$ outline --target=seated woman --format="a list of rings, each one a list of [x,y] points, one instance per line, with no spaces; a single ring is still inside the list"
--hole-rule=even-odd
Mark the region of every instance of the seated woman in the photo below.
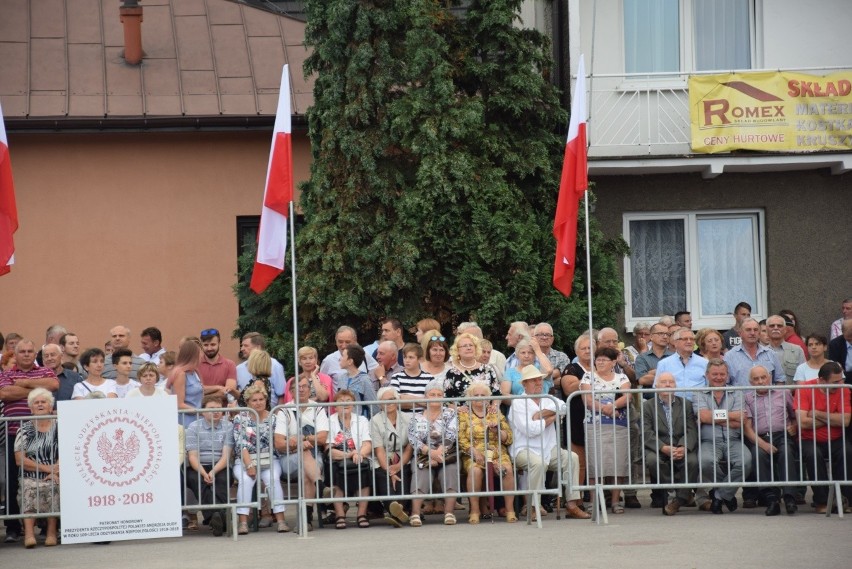
[[[21,423],[14,442],[14,451],[15,461],[21,472],[19,487],[20,513],[25,515],[52,512],[58,513],[60,508],[59,481],[59,454],[57,430],[57,423],[55,419],[36,419]],[[27,399],[32,416],[49,415],[53,414],[54,397],[49,390],[37,388],[29,392]],[[34,534],[35,518],[24,518],[24,544],[27,549],[36,547],[36,539]],[[45,546],[57,546],[57,516],[47,518]]]
[[[356,412],[356,394],[346,389],[340,389],[335,396],[336,412],[329,419],[328,449],[332,466],[330,483],[335,497],[354,496],[369,496],[372,479],[370,457],[372,449],[369,419]],[[343,501],[338,501],[333,504],[336,516],[335,529],[347,529]],[[358,501],[357,524],[359,528],[368,528],[370,524],[366,515],[368,501]]]
[[[380,389],[377,395],[378,399],[383,402],[380,406],[381,412],[373,416],[370,421],[371,436],[378,465],[375,472],[376,495],[390,496],[409,493],[410,475],[407,468],[413,455],[413,450],[408,441],[408,431],[411,415],[400,411],[400,395],[395,387],[388,386]],[[383,501],[384,518],[392,525],[400,527],[410,519],[398,501]]]
[[[424,410],[414,415],[411,419],[408,431],[408,440],[417,455],[416,463],[412,465],[412,486],[414,494],[423,495],[430,494],[433,480],[437,480],[444,493],[451,494],[458,491],[460,477],[456,445],[458,429],[458,419],[455,410],[446,406],[440,401],[428,401]],[[438,380],[432,380],[426,387],[425,394],[427,399],[444,398],[444,384]],[[450,496],[444,499],[444,525],[455,525],[456,519],[453,513],[456,501],[454,497]],[[423,524],[420,515],[423,498],[413,500],[410,526],[419,527]]]
[[[234,446],[237,456],[234,467],[234,472],[238,482],[237,499],[240,504],[254,502],[252,494],[258,475],[263,480],[273,504],[272,511],[277,522],[277,531],[281,533],[291,531],[284,519],[284,512],[287,508],[282,504],[275,504],[275,500],[283,498],[284,494],[281,482],[281,471],[280,464],[271,454],[275,420],[268,421],[268,394],[261,385],[250,385],[242,392],[247,401],[247,406],[257,413],[243,411],[234,418]],[[238,507],[237,512],[239,517],[238,534],[245,536],[248,532],[247,518],[249,513],[249,507]]]
[[[515,353],[518,360],[518,365],[506,370],[504,379],[501,383],[501,392],[505,395],[520,395],[524,393],[524,388],[521,381],[521,372],[527,365],[534,365],[547,379],[544,384],[544,392],[549,393],[554,384],[550,377],[553,367],[549,359],[541,350],[536,339],[524,339],[518,341],[515,348]]]
[[[502,482],[502,490],[510,491],[515,489],[514,473],[508,447],[513,443],[512,431],[505,416],[497,409],[489,405],[487,400],[482,398],[490,395],[490,389],[483,383],[475,383],[467,388],[466,396],[471,398],[468,403],[468,412],[460,411],[458,417],[459,425],[458,440],[464,468],[467,473],[467,492],[479,492],[483,490],[483,481],[489,474],[487,466],[491,465]],[[480,517],[480,499],[471,498],[470,505],[469,524],[478,524]],[[506,499],[506,521],[510,523],[517,522],[512,499]]]

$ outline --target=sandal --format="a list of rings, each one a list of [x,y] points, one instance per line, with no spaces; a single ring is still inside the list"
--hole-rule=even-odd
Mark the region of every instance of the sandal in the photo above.
[[[453,513],[446,513],[444,516],[444,525],[455,525],[457,522],[456,518]]]
[[[189,531],[198,531],[198,527],[196,519],[194,519],[194,515],[189,521],[186,528]]]
[[[248,533],[248,526],[247,522],[239,522],[238,527],[238,532],[237,530],[238,535],[247,535]]]
[[[368,528],[370,527],[370,523],[366,515],[362,515],[357,517],[357,524],[359,528]]]
[[[470,515],[469,513],[468,523],[473,525],[481,523],[480,522],[480,514],[475,513],[471,513]]]
[[[518,522],[518,518],[515,512],[507,512],[505,518],[506,516],[506,522],[509,523],[514,523]]]
[[[624,508],[621,504],[617,503],[612,506],[611,511],[614,514],[624,514]]]
[[[347,525],[346,522],[346,518],[341,516],[342,517],[337,517],[335,523],[335,528],[339,530],[346,529]]]
[[[412,527],[421,527],[422,525],[422,521],[420,515],[414,514],[410,516],[409,522]]]

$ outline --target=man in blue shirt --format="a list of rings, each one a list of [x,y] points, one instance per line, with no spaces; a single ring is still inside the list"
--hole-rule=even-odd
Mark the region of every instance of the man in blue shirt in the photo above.
[[[693,352],[695,336],[691,329],[681,328],[674,332],[674,339],[676,347],[676,353],[661,360],[656,368],[655,380],[663,373],[670,373],[675,377],[677,388],[706,387],[705,373],[707,368],[708,360],[698,355]],[[693,402],[694,391],[677,392],[677,395]]]
[[[729,369],[730,384],[736,386],[750,386],[749,373],[752,367],[760,365],[767,369],[771,375],[773,383],[785,383],[786,379],[780,360],[775,352],[768,347],[759,345],[759,323],[754,318],[748,318],[743,323],[740,330],[741,344],[728,351],[724,357]]]

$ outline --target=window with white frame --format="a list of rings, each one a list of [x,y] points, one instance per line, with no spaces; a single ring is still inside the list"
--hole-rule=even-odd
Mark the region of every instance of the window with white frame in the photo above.
[[[752,68],[756,13],[754,0],[623,0],[625,71],[629,73],[653,73],[748,69]]]
[[[692,313],[695,328],[708,327],[726,330],[733,324],[730,314],[737,303],[745,301],[753,306],[753,315],[766,314],[766,273],[763,211],[759,210],[729,210],[723,211],[637,213],[624,213],[624,235],[631,248],[630,256],[625,259],[626,328],[631,329],[638,321],[655,319],[664,314],[672,315],[682,309]]]

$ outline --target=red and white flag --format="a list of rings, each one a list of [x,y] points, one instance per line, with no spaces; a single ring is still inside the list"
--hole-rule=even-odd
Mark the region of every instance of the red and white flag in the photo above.
[[[575,88],[571,109],[571,113],[553,232],[556,242],[556,249],[553,282],[554,287],[567,297],[571,294],[574,275],[577,239],[577,222],[579,202],[588,187],[586,135],[586,89],[584,57],[580,55]]]
[[[269,161],[259,231],[257,255],[253,270],[250,287],[257,294],[261,294],[283,270],[284,266],[287,241],[289,205],[293,198],[293,180],[291,134],[291,116],[289,70],[289,65],[285,65],[283,69]]]
[[[0,106],[0,275],[8,273],[14,263],[14,234],[18,227],[18,222],[14,186],[8,146],[8,141],[5,130],[2,106]]]

